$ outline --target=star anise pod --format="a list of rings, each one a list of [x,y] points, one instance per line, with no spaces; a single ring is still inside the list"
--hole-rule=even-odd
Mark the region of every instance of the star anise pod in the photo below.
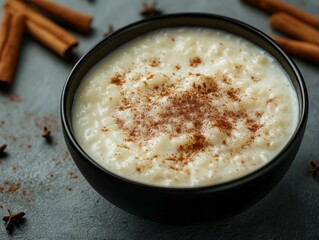
[[[21,220],[25,214],[24,212],[18,212],[13,214],[11,210],[12,209],[8,209],[8,211],[9,215],[3,217],[3,222],[4,220],[6,222],[5,226],[6,230],[10,233],[13,229],[14,224],[18,224]]]
[[[311,161],[310,164],[311,165],[310,172],[311,172],[313,176],[317,176],[319,172],[319,163],[317,163],[313,161]]]
[[[0,155],[4,154],[5,150],[7,146],[6,144],[0,144]]]
[[[156,1],[151,2],[153,3],[145,3],[143,4],[143,8],[141,12],[140,11],[141,16],[146,17],[153,17],[158,16],[163,14],[163,11],[156,8]]]

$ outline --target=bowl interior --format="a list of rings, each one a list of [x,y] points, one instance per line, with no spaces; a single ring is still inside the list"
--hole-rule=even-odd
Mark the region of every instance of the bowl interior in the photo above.
[[[114,174],[106,170],[100,166],[83,151],[77,142],[74,136],[72,126],[72,107],[75,92],[85,74],[97,63],[112,51],[131,40],[142,35],[155,30],[165,28],[190,27],[212,28],[228,32],[247,39],[271,54],[282,66],[288,74],[297,94],[299,105],[299,122],[295,132],[286,146],[277,156],[285,152],[306,120],[307,110],[307,94],[305,85],[301,75],[298,69],[294,63],[280,47],[266,35],[258,30],[246,24],[236,20],[221,16],[208,14],[171,14],[148,20],[144,20],[127,26],[115,32],[104,39],[91,49],[88,53],[83,56],[73,69],[68,78],[63,90],[61,104],[61,113],[62,121],[66,134],[75,147],[90,161],[108,174]],[[239,184],[242,181],[249,181],[257,175],[276,165],[276,158],[258,170],[244,177],[229,182],[218,184],[211,187],[216,188]],[[115,176],[129,182],[131,181],[118,176]],[[206,187],[195,187],[201,189]],[[157,189],[162,187],[153,187]]]

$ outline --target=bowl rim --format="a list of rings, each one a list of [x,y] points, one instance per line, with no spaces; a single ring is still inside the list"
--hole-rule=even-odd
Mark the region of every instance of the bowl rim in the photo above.
[[[278,165],[282,155],[283,155],[287,152],[289,147],[293,142],[302,130],[302,127],[306,125],[308,113],[308,95],[306,85],[300,71],[295,63],[281,47],[265,33],[258,29],[248,24],[236,19],[222,15],[205,13],[174,13],[170,14],[166,14],[148,19],[140,20],[129,24],[115,31],[92,46],[76,63],[69,74],[64,84],[62,91],[60,103],[60,112],[62,127],[65,133],[63,137],[68,139],[76,150],[85,160],[105,174],[107,174],[127,184],[138,187],[151,189],[156,191],[177,192],[181,193],[196,192],[203,192],[210,191],[218,192],[234,188],[247,183],[265,174]],[[181,18],[208,18],[212,20],[218,20],[227,22],[236,25],[256,35],[261,38],[270,45],[277,52],[283,57],[293,71],[300,88],[300,99],[298,96],[299,108],[299,114],[298,123],[293,134],[285,145],[278,154],[274,156],[272,160],[258,169],[244,176],[231,180],[215,184],[194,186],[162,186],[145,183],[129,179],[119,175],[101,166],[84,151],[77,141],[73,133],[72,127],[68,123],[66,105],[66,95],[71,93],[68,89],[76,71],[96,49],[110,41],[112,41],[113,37],[139,27],[170,18],[172,19]],[[125,43],[132,41],[129,38]],[[151,30],[143,34],[146,34],[152,32]],[[246,40],[251,41],[250,39],[246,38]]]

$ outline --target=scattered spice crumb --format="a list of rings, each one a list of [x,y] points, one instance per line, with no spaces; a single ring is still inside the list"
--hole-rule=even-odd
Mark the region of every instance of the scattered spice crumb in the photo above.
[[[43,129],[42,137],[46,139],[48,141],[52,140],[51,139],[51,131],[45,126]]]
[[[23,212],[12,213],[11,209],[8,209],[8,211],[9,215],[7,215],[2,218],[5,223],[6,223],[5,226],[6,230],[10,233],[12,232],[14,224],[19,224],[21,220],[25,215],[25,213]]]
[[[109,24],[108,27],[107,31],[104,33],[104,36],[107,36],[114,32],[114,29],[112,24]]]
[[[141,12],[140,13],[141,16],[146,17],[153,17],[158,16],[163,14],[163,11],[156,8],[156,3],[157,5],[156,1],[151,2],[153,3],[145,3],[143,4],[143,8]]]
[[[66,187],[66,190],[71,191],[74,189],[71,187]]]
[[[319,163],[312,161],[310,163],[311,166],[310,171],[314,177],[318,175],[319,171]]]
[[[18,182],[6,181],[4,184],[4,185],[6,188],[6,189],[3,187],[1,187],[0,192],[14,193],[15,192],[20,189],[21,185],[22,184]]]
[[[8,137],[10,141],[15,142],[17,141],[17,137],[13,136],[10,136]]]
[[[17,102],[21,102],[21,99],[19,95],[15,94],[11,94],[9,97],[9,101],[19,103]]]
[[[78,177],[78,176],[75,172],[71,171],[67,174],[72,178],[75,179],[79,178]]]
[[[26,196],[28,192],[24,189],[23,189],[21,193],[21,195]]]
[[[4,154],[5,150],[7,146],[6,144],[0,144],[0,155]]]

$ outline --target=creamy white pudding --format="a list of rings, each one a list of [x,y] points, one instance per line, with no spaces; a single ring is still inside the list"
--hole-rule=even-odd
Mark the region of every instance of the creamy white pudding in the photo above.
[[[212,185],[236,179],[255,171],[271,161],[288,142],[295,130],[298,118],[298,100],[288,76],[279,63],[268,53],[247,40],[225,32],[202,28],[178,28],[155,31],[131,41],[108,55],[86,74],[75,94],[72,119],[75,136],[80,145],[89,156],[106,169],[125,178],[152,185],[178,187],[188,187]]]

